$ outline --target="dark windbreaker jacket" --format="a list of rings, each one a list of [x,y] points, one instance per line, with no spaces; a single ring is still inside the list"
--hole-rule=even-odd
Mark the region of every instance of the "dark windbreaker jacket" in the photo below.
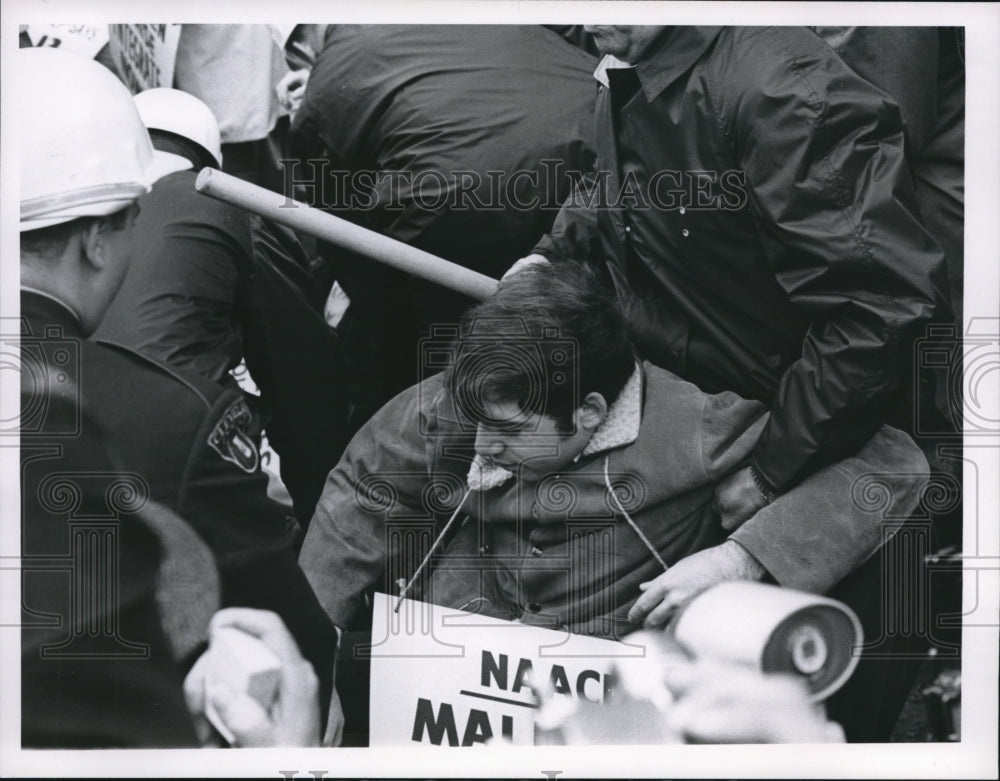
[[[752,456],[759,473],[779,491],[825,464],[851,451],[874,432],[908,380],[914,341],[930,321],[948,317],[943,253],[921,224],[904,155],[904,132],[899,110],[891,98],[860,77],[807,28],[728,28],[666,27],[634,69],[606,57],[595,74],[601,84],[596,109],[598,164],[594,187],[579,189],[535,250],[552,259],[576,256],[604,264],[622,302],[634,340],[643,356],[714,393],[726,389],[769,403],[772,413]]]

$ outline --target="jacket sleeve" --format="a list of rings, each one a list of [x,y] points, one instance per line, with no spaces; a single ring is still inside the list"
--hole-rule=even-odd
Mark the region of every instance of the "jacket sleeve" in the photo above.
[[[184,472],[177,511],[197,529],[214,553],[220,570],[223,606],[245,606],[277,612],[296,640],[302,653],[313,665],[321,684],[324,711],[329,700],[336,647],[336,633],[296,560],[294,527],[283,507],[267,497],[267,476],[261,471],[257,450],[251,438],[248,407],[241,396],[227,391],[214,402],[202,424]]]
[[[756,558],[781,586],[822,594],[876,553],[916,507],[928,476],[928,466],[921,452],[908,434],[884,425],[856,454],[816,471],[753,516],[730,536]],[[697,438],[701,452],[701,467],[710,481],[714,483],[744,465],[768,417],[761,403],[742,399],[732,392],[705,396]]]
[[[118,343],[170,365],[183,367],[218,382],[241,358],[240,330],[237,326],[239,300],[251,270],[251,246],[246,214],[234,206],[198,196],[194,202],[186,191],[181,196],[181,186],[193,187],[193,175],[163,184],[140,204],[144,208],[137,221],[137,253],[127,276],[93,338]]]
[[[541,238],[532,250],[532,254],[541,254],[550,261],[573,260],[599,265],[603,262],[604,254],[598,224],[598,206],[600,192],[597,188],[606,186],[602,180],[586,174],[574,187],[570,195],[563,204],[549,232]]]
[[[783,374],[771,406],[771,416],[757,446],[753,461],[760,474],[777,490],[784,490],[820,466],[854,451],[880,427],[895,397],[910,377],[909,358],[915,339],[930,320],[947,315],[944,255],[921,224],[904,155],[903,129],[898,108],[889,97],[857,76],[804,30],[790,33],[770,30],[749,40],[738,76],[721,87],[722,103],[740,166],[745,172],[748,197],[772,272],[796,309],[811,323],[798,360]]]
[[[929,472],[927,463],[919,449],[908,435],[887,425],[883,427],[854,455],[818,470],[753,516],[730,536],[759,561],[780,586],[816,593],[825,593],[879,550],[917,506]]]
[[[382,576],[390,567],[390,559],[398,553],[390,534],[390,525],[426,524],[434,516],[426,510],[425,488],[428,484],[428,461],[418,409],[421,395],[428,388],[426,383],[408,389],[386,405],[355,435],[339,463],[329,474],[305,538],[299,560],[324,609],[337,626],[347,629],[366,619],[361,613],[368,593],[377,588],[389,593]]]
[[[21,431],[21,509],[24,520],[21,539],[21,744],[26,748],[142,748],[197,747],[197,741],[183,697],[183,673],[160,617],[156,592],[162,572],[160,543],[145,522],[153,503],[140,512],[127,512],[123,505],[139,505],[141,477],[112,462],[97,423],[81,403],[75,377],[58,384],[53,376],[49,383],[22,386],[21,405],[36,403],[38,387],[46,391],[43,425]],[[86,598],[80,587],[102,581],[114,571],[114,591],[105,598]],[[97,529],[75,531],[72,519],[97,518]],[[203,593],[202,598],[211,610],[219,594]],[[113,514],[118,520],[110,529],[106,520]],[[196,630],[205,628],[195,619],[189,623]],[[178,612],[188,612],[186,606],[176,606]],[[118,557],[110,562],[102,553]]]
[[[938,83],[939,43],[939,27],[895,27],[865,26],[861,27],[816,27],[812,28],[852,69],[865,79],[890,95],[899,105],[904,124],[911,156],[922,148],[931,135],[937,115],[937,90],[929,87]]]

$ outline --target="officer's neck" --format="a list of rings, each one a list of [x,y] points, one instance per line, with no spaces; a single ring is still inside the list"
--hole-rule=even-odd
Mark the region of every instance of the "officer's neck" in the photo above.
[[[58,267],[50,267],[50,260],[22,256],[20,269],[21,273],[21,290],[43,297],[56,303],[69,312],[84,331],[85,320],[79,294],[80,287],[69,277],[60,273]]]

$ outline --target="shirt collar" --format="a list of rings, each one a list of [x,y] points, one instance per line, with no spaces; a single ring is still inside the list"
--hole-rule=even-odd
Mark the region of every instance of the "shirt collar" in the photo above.
[[[609,79],[607,73],[608,69],[621,69],[633,67],[632,65],[619,59],[613,55],[608,54],[604,56],[599,62],[593,74],[593,76],[600,84],[606,88],[610,87]]]
[[[641,424],[642,394],[642,372],[641,365],[636,363],[634,370],[617,398],[581,453],[575,460],[633,443],[638,438]],[[473,490],[486,491],[501,485],[514,475],[510,471],[485,459],[477,454],[471,464],[467,479],[469,488]]]
[[[607,69],[634,67],[647,100],[652,101],[669,85],[689,69],[708,48],[721,31],[721,27],[676,26],[667,28],[653,41],[641,60],[633,66],[611,55],[607,55],[599,62],[593,77],[607,88],[609,84]]]

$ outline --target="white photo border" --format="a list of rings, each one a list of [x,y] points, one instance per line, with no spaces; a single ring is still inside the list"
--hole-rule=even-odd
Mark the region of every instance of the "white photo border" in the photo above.
[[[1000,562],[998,487],[1000,483],[1000,437],[966,439],[966,486],[979,481],[979,495],[965,504],[966,553],[980,557],[982,569],[965,574],[964,611],[992,617],[994,626],[963,629],[962,743],[952,744],[910,744],[787,746],[671,746],[473,749],[443,752],[418,748],[380,749],[310,749],[27,751],[20,750],[19,577],[8,563],[19,556],[19,466],[16,440],[0,446],[0,733],[0,776],[260,776],[280,779],[296,768],[296,778],[346,777],[554,777],[939,778],[997,777],[997,705]],[[359,23],[472,23],[483,24],[599,22],[935,26],[966,27],[966,326],[975,318],[997,330],[1000,313],[1000,5],[935,3],[567,2],[484,0],[477,2],[374,2],[301,0],[218,0],[210,4],[200,0],[102,0],[4,0],[0,31],[0,66],[3,126],[0,135],[0,222],[0,311],[6,323],[18,316],[18,177],[16,123],[9,122],[10,83],[19,76],[11,64],[20,23],[192,22],[253,23],[332,21]],[[13,399],[13,372],[0,372],[0,398]],[[991,399],[986,418],[1000,421],[1000,399]]]

